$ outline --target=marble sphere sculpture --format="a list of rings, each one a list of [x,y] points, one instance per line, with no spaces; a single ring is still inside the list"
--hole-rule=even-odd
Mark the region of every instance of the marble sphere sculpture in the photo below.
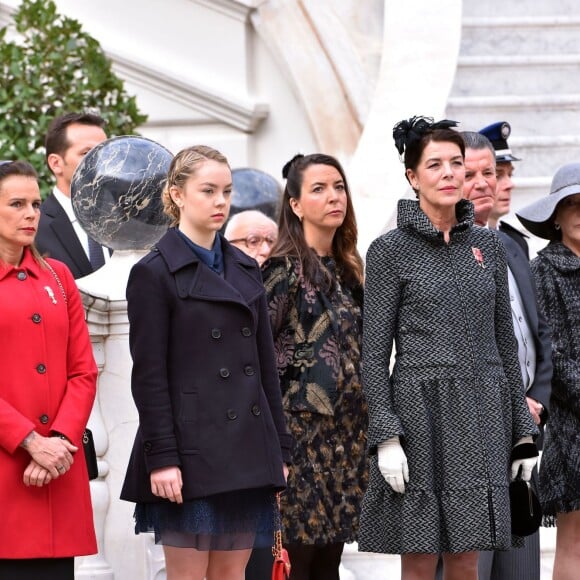
[[[161,193],[173,155],[166,148],[151,140],[137,136],[120,136],[106,140],[90,150],[76,169],[71,182],[71,197],[73,210],[84,230],[99,243],[114,250],[145,250],[155,244],[166,231],[170,222],[169,217],[164,214]]]
[[[280,185],[274,177],[260,170],[249,168],[237,168],[232,171],[233,188],[231,200],[230,217],[240,212],[247,210],[259,210],[275,221],[277,221],[280,209],[282,198],[282,191]]]

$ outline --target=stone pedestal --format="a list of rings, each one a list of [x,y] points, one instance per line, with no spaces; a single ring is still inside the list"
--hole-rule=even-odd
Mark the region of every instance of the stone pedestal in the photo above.
[[[97,555],[78,559],[76,578],[111,580],[157,578],[164,566],[160,549],[152,544],[152,538],[134,535],[133,510],[135,505],[119,500],[120,492],[138,422],[137,413],[131,395],[131,360],[128,341],[128,324],[125,292],[129,270],[147,251],[115,251],[108,263],[95,273],[78,281],[86,312],[86,318],[99,370],[97,398],[89,421],[94,436],[99,466],[99,478],[90,483],[99,551]]]

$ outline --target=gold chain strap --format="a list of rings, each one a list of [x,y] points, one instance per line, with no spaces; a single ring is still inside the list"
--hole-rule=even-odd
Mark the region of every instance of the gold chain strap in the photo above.
[[[50,264],[46,261],[45,262],[45,263],[47,267],[52,274],[59,287],[63,297],[65,303],[67,303],[67,297],[62,284],[58,276]]]
[[[274,545],[272,548],[272,553],[275,559],[281,558],[282,554],[282,535],[280,530],[276,530],[274,533]]]
[[[282,557],[282,537],[281,526],[280,503],[280,492],[276,493],[276,498],[278,513],[276,520],[277,528],[274,533],[274,544],[272,548],[272,552],[274,559],[278,559]]]

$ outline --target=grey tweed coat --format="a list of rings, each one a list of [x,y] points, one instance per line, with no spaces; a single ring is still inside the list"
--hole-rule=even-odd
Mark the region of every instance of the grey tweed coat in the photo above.
[[[386,553],[430,553],[509,549],[512,545],[508,491],[510,451],[519,438],[537,433],[524,398],[509,301],[506,260],[503,246],[495,233],[473,225],[473,205],[464,199],[455,206],[458,224],[451,229],[449,244],[445,244],[442,233],[435,229],[416,201],[400,200],[398,208],[398,227],[373,241],[367,255],[363,341],[363,385],[368,402],[370,423],[368,437],[371,456],[369,488],[363,501],[359,538],[359,550]],[[409,464],[409,481],[404,494],[395,494],[377,469],[376,444],[399,435]],[[388,368],[394,340],[397,359],[391,375]]]
[[[540,468],[540,496],[543,504],[545,525],[555,525],[556,513],[580,510],[580,258],[560,242],[553,242],[538,253],[531,266],[536,279],[539,301],[552,332],[552,359],[554,368],[550,406],[550,415],[547,425],[543,456]]]

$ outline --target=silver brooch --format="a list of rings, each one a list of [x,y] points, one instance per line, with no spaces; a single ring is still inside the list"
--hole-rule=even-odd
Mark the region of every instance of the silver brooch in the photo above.
[[[57,304],[57,299],[56,301],[54,293],[50,286],[45,286],[44,288],[47,293],[53,304]]]

